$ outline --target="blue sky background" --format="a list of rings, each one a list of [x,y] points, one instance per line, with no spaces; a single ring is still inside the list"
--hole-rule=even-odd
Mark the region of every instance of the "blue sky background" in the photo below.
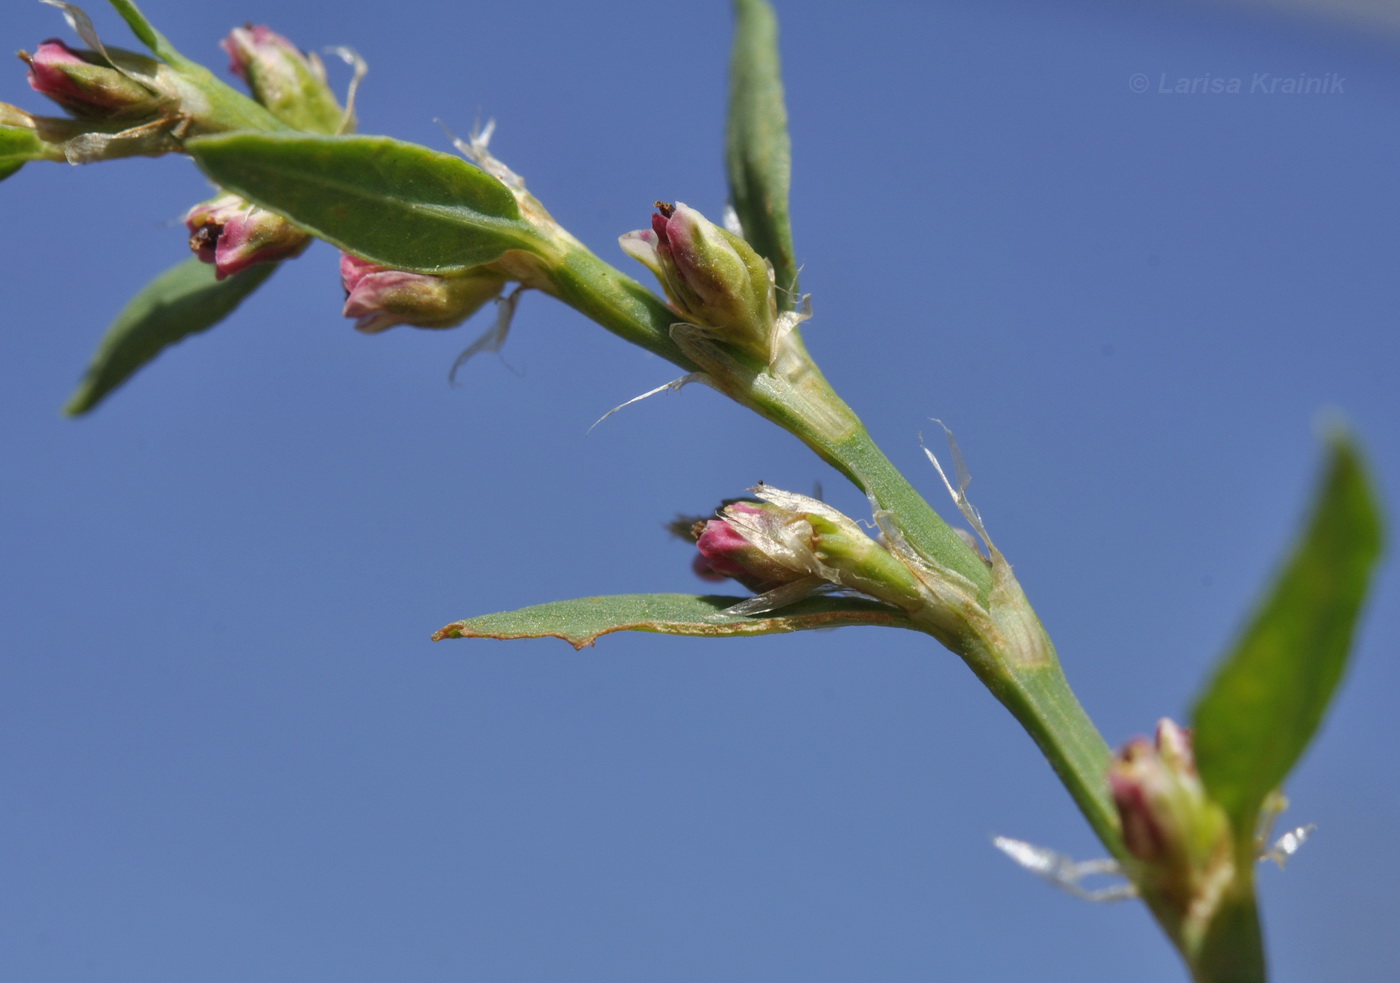
[[[448,387],[451,362],[482,328],[358,336],[343,318],[333,250],[320,245],[282,271],[229,322],[168,352],[87,420],[57,415],[108,322],[140,284],[184,256],[183,212],[209,190],[188,161],[164,158],[86,167],[33,165],[0,186],[0,257],[9,309],[0,343],[5,656],[0,663],[0,978],[18,981],[237,981],[1182,980],[1176,958],[1138,905],[1090,906],[1033,880],[990,847],[1002,833],[1089,857],[1102,853],[1029,741],[956,659],[917,635],[864,629],[729,642],[614,635],[580,654],[558,641],[429,643],[434,629],[462,617],[577,595],[703,589],[662,524],[767,480],[864,515],[864,501],[792,439],[699,386],[628,409],[585,436],[600,414],[676,373],[543,297],[526,297],[504,356],[481,358]],[[917,440],[937,415],[955,428],[974,476],[972,495],[1049,628],[1084,704],[1113,744],[1185,712],[1295,531],[1316,475],[1319,413],[1344,413],[1368,448],[1394,517],[1400,480],[1397,316],[1400,312],[1400,36],[1210,3],[875,2],[778,4],[794,137],[794,236],[815,310],[807,343],[889,453],[942,506]],[[494,149],[576,235],[625,269],[615,236],[645,224],[653,199],[678,199],[718,215],[729,16],[726,3],[347,3],[145,0],[143,8],[183,51],[223,70],[217,42],[236,23],[267,23],[309,48],[353,44],[371,64],[360,102],[361,129],[446,147],[436,116],[465,133],[479,113],[499,120]],[[1400,954],[1400,806],[1395,749],[1400,614],[1393,565],[1385,569],[1334,712],[1291,783],[1288,821],[1320,828],[1287,872],[1260,872],[1276,981],[1391,980]],[[55,9],[10,1],[2,23],[11,50],[67,32]],[[1343,92],[1309,96],[1249,92],[1255,73],[1343,77]],[[1159,88],[1205,76],[1242,79],[1241,94],[1170,95]],[[16,61],[0,98],[40,111]],[[132,44],[115,15],[88,0],[107,39]]]

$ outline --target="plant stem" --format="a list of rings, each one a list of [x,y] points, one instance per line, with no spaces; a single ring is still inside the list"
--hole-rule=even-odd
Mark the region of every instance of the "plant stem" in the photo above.
[[[1120,860],[1124,855],[1116,810],[1111,799],[1106,777],[1111,757],[1110,749],[1078,701],[1056,659],[1046,666],[1011,671],[995,679],[978,672],[983,682],[1022,725],[1041,750],[1104,846]]]
[[[991,586],[991,576],[982,560],[916,491],[873,441],[866,429],[809,359],[801,382],[794,385],[756,385],[747,392],[728,392],[732,397],[794,435],[876,501],[879,507],[892,513],[911,544],[925,556],[967,578],[984,594]],[[690,372],[698,367],[671,339],[670,328],[679,316],[642,285],[574,242],[551,271],[553,293],[562,301],[624,339],[661,356]],[[813,406],[828,411],[824,415],[849,421],[840,431],[813,424]]]
[[[1050,643],[1013,579],[998,586],[986,561],[955,533],[892,463],[802,350],[798,371],[783,378],[761,371],[750,374],[751,385],[724,389],[734,398],[794,435],[891,514],[912,547],[930,561],[968,580],[975,588],[986,615],[987,631],[952,641],[952,646],[1036,742],[1100,839],[1114,855],[1123,855],[1118,823],[1105,778],[1111,752],[1070,689]],[[606,263],[568,236],[559,263],[552,267],[550,292],[608,330],[693,372],[698,367],[672,339],[670,329],[679,316],[636,281]],[[1039,658],[1021,661],[1011,646],[998,642],[1015,634],[997,600],[1030,622]]]
[[[642,285],[605,262],[556,226],[550,236],[563,245],[559,261],[549,269],[549,282],[539,285],[568,305],[625,340],[663,357],[687,371],[695,371],[697,367],[670,338],[670,326],[680,317]]]
[[[962,575],[975,584],[983,600],[991,585],[991,574],[982,559],[942,518],[893,464],[874,441],[864,426],[860,425],[854,433],[834,449],[827,459],[877,502],[881,508],[893,514],[900,528],[919,552]],[[831,398],[839,399],[833,392]]]

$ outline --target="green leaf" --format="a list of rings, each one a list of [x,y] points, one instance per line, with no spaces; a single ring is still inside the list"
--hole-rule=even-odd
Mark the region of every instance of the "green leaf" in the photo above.
[[[1225,808],[1239,838],[1253,837],[1260,807],[1266,796],[1282,783],[1314,736],[1345,669],[1353,634],[1383,542],[1379,506],[1357,447],[1340,432],[1330,439],[1330,456],[1308,527],[1253,619],[1200,698],[1194,712],[1194,742],[1198,768],[1209,794]]]
[[[40,138],[35,131],[26,127],[16,127],[0,126],[0,181],[16,172],[26,163],[32,160],[55,159],[55,149]]]
[[[458,157],[384,137],[232,133],[189,140],[186,147],[214,182],[259,204],[282,213],[317,236],[384,266],[427,273],[445,273],[493,262],[510,249],[539,250],[539,241],[520,215],[514,196],[501,182]]]
[[[901,612],[874,601],[852,598],[812,598],[787,606],[777,612],[751,617],[723,615],[724,609],[745,599],[737,597],[672,594],[636,594],[584,598],[545,604],[455,622],[436,632],[433,641],[449,638],[488,638],[503,639],[559,637],[579,649],[593,645],[600,636],[619,631],[637,631],[697,637],[742,637],[850,625],[875,625],[906,628],[913,627]]]
[[[163,54],[160,49],[165,40],[150,23],[132,0],[109,0],[110,4],[126,22],[137,38],[157,55]]]
[[[214,267],[191,257],[157,277],[129,302],[107,331],[85,377],[63,411],[72,417],[86,413],[167,347],[192,334],[205,330],[226,317],[274,271],[276,264],[257,265],[222,281],[216,281]]]
[[[767,0],[735,0],[736,28],[731,58],[726,157],[731,201],[749,243],[774,265],[780,308],[795,308],[798,285],[789,215],[790,144],[777,44],[777,20]]]
[[[154,28],[132,0],[109,0],[110,4],[124,20],[137,38],[159,57],[169,62],[181,62],[185,60],[159,31]]]

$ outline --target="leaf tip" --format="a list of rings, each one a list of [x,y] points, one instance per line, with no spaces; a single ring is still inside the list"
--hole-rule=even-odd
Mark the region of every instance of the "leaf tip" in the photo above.
[[[1349,489],[1361,535],[1359,540],[1373,559],[1385,548],[1385,518],[1379,493],[1365,453],[1346,417],[1338,409],[1330,408],[1320,412],[1314,426],[1329,455],[1328,476],[1324,483],[1324,489],[1336,484],[1344,490]]]
[[[84,416],[97,404],[91,397],[85,384],[72,394],[67,403],[60,409],[60,415],[65,418],[74,419]]]
[[[431,641],[436,642],[451,638],[458,638],[462,637],[461,633],[466,623],[459,621],[445,626],[434,633],[431,637]]]

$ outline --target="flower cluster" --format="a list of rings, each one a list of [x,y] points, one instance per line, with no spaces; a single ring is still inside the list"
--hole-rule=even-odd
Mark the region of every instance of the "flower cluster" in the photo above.
[[[1230,878],[1231,840],[1229,821],[1221,807],[1209,798],[1196,769],[1190,732],[1165,718],[1158,723],[1154,742],[1137,737],[1118,752],[1108,772],[1109,785],[1120,819],[1124,844],[1160,893],[1184,910]]]
[[[427,328],[454,327],[501,293],[507,279],[495,272],[475,269],[461,274],[437,276],[387,268],[353,255],[341,254],[340,273],[346,296],[343,315],[356,319],[356,330],[375,334],[400,323]],[[230,71],[246,83],[255,98],[279,119],[299,129],[333,134],[351,123],[327,84],[324,66],[317,56],[304,53],[286,38],[265,26],[249,25],[232,31],[221,44],[230,57]],[[219,280],[257,264],[278,262],[299,255],[312,238],[284,217],[229,193],[193,208],[186,219],[192,249],[202,261],[214,264]]]
[[[673,308],[686,322],[708,330],[713,337],[767,363],[773,359],[779,324],[772,266],[739,236],[708,221],[702,214],[683,203],[657,202],[650,229],[627,233],[618,240],[624,251],[656,274]]]
[[[266,27],[251,25],[233,30],[220,44],[230,56],[230,70],[247,84],[254,98],[281,121],[301,129],[327,133],[335,132],[342,122],[343,111],[326,81],[324,66],[316,55],[305,55],[288,39]],[[220,281],[256,264],[280,262],[298,255],[310,244],[311,237],[280,214],[255,205],[236,195],[225,193],[194,207],[186,217],[191,249],[201,261],[212,264]]]
[[[905,561],[865,533],[854,520],[817,499],[759,484],[754,490],[757,499],[733,501],[722,508],[716,518],[696,522],[691,530],[699,552],[695,565],[698,573],[710,579],[732,578],[761,595],[775,594],[776,606],[812,593],[834,590],[853,590],[908,610],[927,602],[927,591]],[[756,611],[762,604],[747,605]]]

